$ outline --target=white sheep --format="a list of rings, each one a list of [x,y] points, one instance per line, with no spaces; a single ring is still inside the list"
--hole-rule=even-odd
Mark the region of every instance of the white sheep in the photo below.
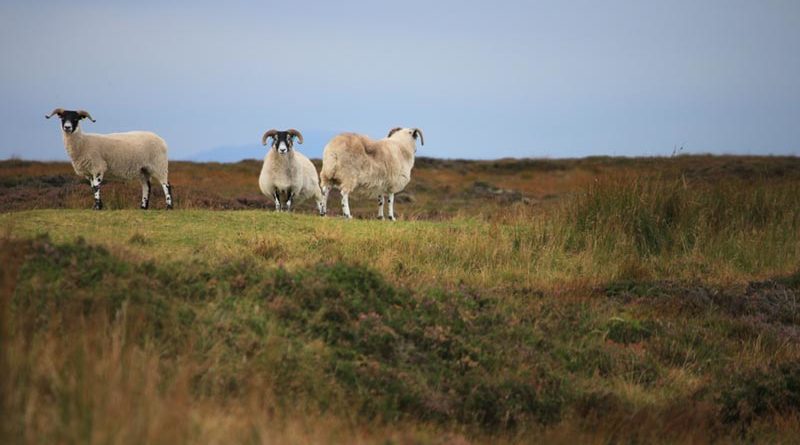
[[[263,194],[274,199],[276,211],[286,210],[290,212],[293,202],[300,202],[310,197],[315,197],[320,216],[325,214],[325,208],[322,198],[317,171],[312,162],[305,156],[292,147],[296,137],[299,144],[303,143],[302,133],[294,129],[279,131],[272,129],[263,134],[262,145],[267,145],[267,139],[272,138],[272,147],[265,156],[259,179],[259,187]]]
[[[379,140],[374,140],[366,136],[352,133],[345,133],[335,136],[326,146],[323,153],[323,166],[320,175],[324,202],[326,207],[330,189],[336,187],[341,191],[343,216],[350,219],[349,195],[354,192],[361,191],[378,197],[378,218],[384,219],[384,195],[388,194],[388,218],[394,221],[394,194],[402,191],[409,182],[415,158],[417,136],[424,146],[423,132],[417,128],[393,128],[387,137]]]
[[[89,113],[83,110],[75,111],[55,108],[46,118],[56,115],[60,118],[64,144],[76,173],[87,178],[90,182],[94,195],[95,202],[93,208],[99,211],[103,206],[100,196],[100,186],[106,173],[124,179],[139,177],[142,187],[141,209],[148,209],[151,187],[150,178],[154,178],[161,184],[165,194],[167,210],[173,208],[172,188],[168,181],[167,145],[163,139],[151,132],[137,131],[121,133],[101,134],[83,133],[79,125],[81,120],[86,118],[95,122]]]

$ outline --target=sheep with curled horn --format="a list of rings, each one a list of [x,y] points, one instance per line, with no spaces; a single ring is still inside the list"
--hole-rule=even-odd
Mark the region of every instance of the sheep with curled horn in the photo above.
[[[394,207],[394,195],[403,190],[410,181],[411,173],[414,164],[417,138],[423,146],[424,140],[422,130],[415,128],[405,128],[397,127],[390,130],[386,138],[375,140],[363,135],[351,133],[345,133],[335,136],[324,148],[322,170],[320,174],[324,202],[326,203],[331,188],[339,188],[342,198],[342,209],[344,218],[352,218],[349,203],[349,194],[360,191],[378,198],[378,218],[384,219],[384,197],[388,195],[388,219],[395,220]]]
[[[259,187],[263,194],[273,199],[276,211],[291,211],[293,204],[301,202],[310,197],[315,198],[319,215],[325,215],[325,209],[316,168],[308,158],[294,148],[295,138],[299,144],[303,143],[302,133],[295,129],[280,131],[272,129],[262,135],[262,145],[267,146],[268,140],[272,140],[264,159],[259,179]]]
[[[84,177],[90,182],[94,196],[94,209],[99,210],[104,207],[99,191],[106,173],[122,179],[139,178],[142,188],[141,208],[146,210],[149,206],[152,177],[160,183],[164,191],[167,209],[171,209],[173,205],[172,187],[168,180],[168,168],[167,145],[162,138],[151,132],[143,131],[103,134],[83,133],[79,124],[83,119],[96,120],[85,110],[66,110],[62,108],[57,108],[44,117],[48,119],[55,115],[60,118],[63,141],[76,174]]]

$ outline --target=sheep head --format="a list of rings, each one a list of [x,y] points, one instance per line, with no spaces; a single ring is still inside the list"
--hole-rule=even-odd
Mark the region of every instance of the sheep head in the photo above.
[[[267,140],[272,137],[272,147],[280,154],[286,154],[293,146],[294,138],[297,138],[298,143],[303,144],[303,136],[297,129],[291,129],[284,131],[279,131],[275,129],[271,129],[262,135],[262,145],[267,145]]]
[[[409,128],[395,127],[389,131],[387,138],[391,138],[395,133],[400,132],[405,132],[409,135],[415,140],[419,137],[421,145],[424,145],[424,139],[422,130],[418,128]]]
[[[54,115],[58,115],[62,123],[62,130],[66,133],[73,133],[78,127],[80,120],[88,118],[91,122],[96,122],[88,112],[84,110],[72,111],[74,110],[65,110],[62,108],[55,108],[50,114],[45,116],[46,120]]]

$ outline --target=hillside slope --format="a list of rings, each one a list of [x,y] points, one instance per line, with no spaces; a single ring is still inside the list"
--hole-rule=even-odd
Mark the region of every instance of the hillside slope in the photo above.
[[[171,211],[43,209],[1,213],[0,322],[3,442],[170,443],[464,443],[752,442],[789,443],[800,434],[800,215],[794,161],[758,160],[731,164],[714,160],[702,174],[667,163],[634,162],[600,171],[584,183],[572,180],[551,199],[538,202],[533,188],[520,193],[533,201],[496,202],[496,198],[463,198],[462,210],[422,214],[395,223],[251,210],[223,211],[198,208]],[[514,178],[537,167],[465,163],[463,177],[457,160],[435,167],[431,160],[428,172],[460,197],[459,187],[481,182],[511,191]],[[435,202],[429,191],[417,191],[407,211]],[[42,181],[34,174],[4,177],[10,182]]]

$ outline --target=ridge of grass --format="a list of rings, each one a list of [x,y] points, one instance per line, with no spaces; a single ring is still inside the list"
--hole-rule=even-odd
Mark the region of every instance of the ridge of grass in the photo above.
[[[313,265],[322,260],[332,259],[371,265],[397,283],[426,281],[453,287],[461,283],[478,287],[552,288],[577,282],[582,285],[618,280],[699,279],[712,283],[743,282],[792,272],[800,257],[800,211],[800,196],[792,183],[758,183],[741,190],[741,184],[724,182],[687,187],[680,181],[650,181],[635,177],[622,180],[600,181],[548,213],[538,213],[527,208],[508,211],[499,221],[470,217],[456,217],[448,221],[421,221],[390,223],[375,221],[354,221],[258,211],[214,212],[195,210],[169,212],[48,210],[26,211],[0,215],[0,223],[16,236],[31,236],[46,232],[61,242],[80,236],[110,246],[128,240],[124,247],[137,255],[158,260],[212,257],[224,261],[234,258],[257,256],[266,264],[280,262],[289,268]]]

